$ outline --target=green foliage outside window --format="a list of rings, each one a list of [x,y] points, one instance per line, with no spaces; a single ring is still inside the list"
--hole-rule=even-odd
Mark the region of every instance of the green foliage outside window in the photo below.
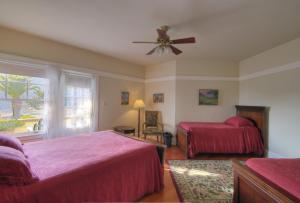
[[[21,116],[20,114],[22,105],[22,101],[20,101],[21,97],[29,91],[32,90],[33,94],[34,92],[34,97],[31,99],[26,101],[28,105],[35,109],[39,110],[42,106],[44,97],[44,92],[40,87],[35,85],[31,83],[30,78],[30,77],[16,75],[12,75],[8,74],[7,76],[1,73],[0,77],[0,81],[8,81],[6,82],[1,82],[0,85],[0,90],[4,92],[7,92],[7,94],[11,99],[12,108],[13,114],[13,118],[17,119]]]
[[[24,121],[16,120],[17,119],[13,119],[9,120],[0,120],[0,131],[8,131],[24,125]]]
[[[0,114],[0,131],[21,133],[33,130],[35,123],[39,124],[39,120],[41,120],[41,116],[38,112],[44,108],[44,91],[43,87],[44,81],[40,78],[36,78],[25,76],[8,74],[4,74],[0,73],[0,89],[1,97],[0,99],[2,107]],[[37,130],[41,130],[41,125],[36,125],[38,126]],[[37,79],[37,83],[42,82],[42,84],[35,84]]]

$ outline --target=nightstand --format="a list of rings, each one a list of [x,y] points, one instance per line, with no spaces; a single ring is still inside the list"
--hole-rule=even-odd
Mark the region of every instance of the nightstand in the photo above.
[[[135,129],[134,127],[126,126],[116,126],[112,129],[117,132],[119,132],[125,134],[133,134],[135,137]]]

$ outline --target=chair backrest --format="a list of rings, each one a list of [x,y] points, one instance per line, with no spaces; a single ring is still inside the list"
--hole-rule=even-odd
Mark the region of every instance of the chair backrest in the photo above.
[[[145,111],[145,123],[146,127],[156,127],[158,126],[157,122],[158,124],[158,116],[159,112],[157,111]]]

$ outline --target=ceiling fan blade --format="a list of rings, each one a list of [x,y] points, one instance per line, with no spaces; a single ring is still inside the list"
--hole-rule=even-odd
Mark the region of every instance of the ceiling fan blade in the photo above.
[[[188,37],[190,38],[185,38],[179,39],[171,40],[171,44],[180,44],[191,43],[195,43],[196,41],[194,37]]]
[[[150,55],[154,53],[157,47],[154,48],[145,55]]]
[[[170,46],[170,47],[173,53],[177,55],[181,54],[182,52],[182,51],[171,45]]]
[[[157,44],[157,42],[153,42],[145,41],[134,41],[131,43],[146,43],[153,44]]]

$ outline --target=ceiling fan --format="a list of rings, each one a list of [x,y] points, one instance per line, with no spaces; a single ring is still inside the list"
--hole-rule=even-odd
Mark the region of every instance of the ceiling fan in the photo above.
[[[158,38],[157,38],[156,42],[138,41],[134,41],[131,43],[143,43],[154,44],[158,44],[158,46],[157,46],[147,53],[147,55],[150,55],[156,52],[160,55],[164,54],[163,53],[172,51],[173,53],[177,55],[182,53],[182,51],[172,45],[174,44],[178,44],[195,43],[195,41],[196,41],[194,37],[184,38],[171,40],[167,33],[168,29],[169,31],[169,26],[165,26],[162,26],[158,29],[156,29],[158,34]]]

